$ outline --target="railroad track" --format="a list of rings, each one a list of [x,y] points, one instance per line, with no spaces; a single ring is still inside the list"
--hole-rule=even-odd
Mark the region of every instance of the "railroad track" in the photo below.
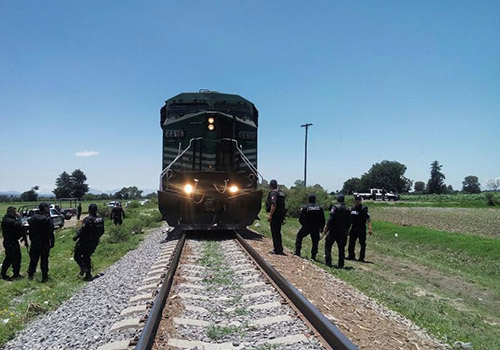
[[[207,235],[186,234],[182,232],[174,232],[169,235],[169,241],[164,244],[161,255],[153,266],[134,297],[130,298],[130,307],[122,311],[123,319],[111,327],[121,340],[101,346],[98,350],[139,349],[215,349],[219,350],[256,349],[320,349],[351,350],[358,349],[346,337],[251,247],[242,237],[245,232],[230,231],[215,240]],[[168,308],[176,303],[175,311]],[[131,334],[136,337],[128,339]],[[165,308],[168,299],[169,307]]]

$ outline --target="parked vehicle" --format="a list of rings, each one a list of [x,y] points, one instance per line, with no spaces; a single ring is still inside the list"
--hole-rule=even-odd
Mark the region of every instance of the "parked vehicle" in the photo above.
[[[398,194],[396,194],[392,192],[386,192],[382,189],[370,189],[370,192],[366,193],[361,193],[355,192],[352,194],[361,196],[364,199],[382,200],[386,200],[386,198],[389,202],[391,200],[395,201],[400,199]]]
[[[39,211],[38,206],[32,205],[30,206],[21,206],[18,211],[21,217],[21,220],[24,228],[29,228],[29,220],[33,215]],[[50,215],[53,220],[54,227],[63,228],[65,219],[63,215],[58,212],[55,208],[49,208]]]
[[[115,206],[117,202],[119,205],[119,201],[112,201],[110,202],[106,205],[110,208],[116,207]]]
[[[60,212],[64,217],[66,220],[70,220],[75,214],[76,216],[76,210],[72,208],[64,208],[66,209],[62,209]]]

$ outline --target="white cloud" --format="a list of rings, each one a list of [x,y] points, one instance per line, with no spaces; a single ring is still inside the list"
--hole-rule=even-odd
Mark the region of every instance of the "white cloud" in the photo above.
[[[80,157],[91,157],[99,155],[99,152],[93,151],[80,151],[75,153],[75,156]]]

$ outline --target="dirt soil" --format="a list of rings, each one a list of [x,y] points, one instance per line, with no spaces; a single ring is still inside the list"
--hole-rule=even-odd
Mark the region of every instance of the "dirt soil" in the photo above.
[[[376,349],[393,350],[409,349],[413,350],[434,349],[450,349],[446,345],[433,338],[405,317],[379,304],[356,289],[328,273],[307,260],[293,255],[288,251],[286,256],[273,255],[268,253],[272,248],[272,240],[258,235],[258,239],[248,240],[249,244],[255,249],[324,314],[349,338],[361,349]]]
[[[422,226],[431,229],[436,229],[462,233],[474,234],[485,237],[496,238],[500,238],[500,210],[496,209],[474,208],[438,208],[416,207],[370,207],[370,211],[372,219],[377,220],[389,221],[404,226]]]

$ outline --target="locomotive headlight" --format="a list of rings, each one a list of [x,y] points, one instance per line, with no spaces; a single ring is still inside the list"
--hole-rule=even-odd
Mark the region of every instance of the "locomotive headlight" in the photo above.
[[[185,193],[190,194],[193,192],[193,186],[190,184],[186,184],[184,188]]]
[[[215,120],[213,117],[209,117],[208,119],[208,123],[211,124],[213,124]]]
[[[229,189],[230,192],[232,193],[236,193],[240,190],[239,189],[236,185],[231,185]]]
[[[215,127],[213,124],[209,124],[208,126],[208,130],[212,131],[213,129],[214,131]]]

